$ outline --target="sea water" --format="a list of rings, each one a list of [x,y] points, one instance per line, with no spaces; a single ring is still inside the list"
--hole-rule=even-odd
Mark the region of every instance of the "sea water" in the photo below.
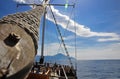
[[[85,61],[81,60],[79,62],[78,60],[77,67],[77,73],[78,79],[120,79],[120,60],[83,60]]]

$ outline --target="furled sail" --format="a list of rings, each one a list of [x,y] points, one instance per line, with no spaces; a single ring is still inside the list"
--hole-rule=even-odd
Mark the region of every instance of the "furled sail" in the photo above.
[[[38,41],[38,33],[40,21],[40,17],[41,17],[44,11],[44,6],[40,5],[36,7],[36,8],[29,11],[24,12],[20,13],[12,14],[13,15],[8,15],[4,17],[0,20],[0,79],[5,79],[3,78],[10,79],[23,79],[29,71],[30,70],[34,60],[35,55],[37,51]]]

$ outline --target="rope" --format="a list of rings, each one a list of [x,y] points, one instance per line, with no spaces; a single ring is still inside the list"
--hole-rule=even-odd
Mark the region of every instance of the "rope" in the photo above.
[[[76,28],[76,23],[74,22],[74,26],[75,32],[75,58],[78,58],[77,57],[77,51],[76,46],[77,42],[76,37],[76,31],[77,33]],[[75,64],[75,68],[77,71],[77,59],[76,59]],[[75,9],[74,11],[74,20],[75,21]],[[74,4],[75,4],[75,3],[74,2]],[[77,72],[76,73],[77,75]]]
[[[66,28],[64,29],[67,29],[70,22],[70,17],[66,25]],[[72,8],[70,15],[72,17],[73,12],[74,12]],[[65,31],[67,30],[64,30],[63,36],[65,36]],[[61,44],[61,42],[59,48],[58,50],[60,50]]]
[[[61,33],[57,23],[56,19],[50,6],[49,6],[53,16],[56,26],[57,29],[61,39],[61,43],[62,42],[67,55],[69,58],[68,58],[71,66],[73,67],[73,64],[72,64],[70,56],[67,49],[65,44]]]
[[[76,27],[76,23],[74,22],[74,26],[75,32],[75,59],[76,57],[77,58],[77,48],[76,43],[77,45],[76,34],[77,30]],[[75,8],[77,1],[78,0],[74,0],[74,21],[77,20],[75,18]],[[76,60],[75,64],[75,68],[77,72],[77,59]],[[76,73],[76,74],[77,74],[78,73]]]

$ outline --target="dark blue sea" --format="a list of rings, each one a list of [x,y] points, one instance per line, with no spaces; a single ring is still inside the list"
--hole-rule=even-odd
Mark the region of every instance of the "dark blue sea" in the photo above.
[[[78,68],[77,71],[78,79],[120,79],[120,60],[83,60],[85,61],[81,60],[79,62],[78,60],[77,67]]]

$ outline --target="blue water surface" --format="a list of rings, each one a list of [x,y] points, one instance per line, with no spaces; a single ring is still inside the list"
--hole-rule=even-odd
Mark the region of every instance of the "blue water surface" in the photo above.
[[[78,62],[78,66],[77,69],[78,67],[77,71],[78,79],[120,79],[120,60],[81,60],[79,61]]]

